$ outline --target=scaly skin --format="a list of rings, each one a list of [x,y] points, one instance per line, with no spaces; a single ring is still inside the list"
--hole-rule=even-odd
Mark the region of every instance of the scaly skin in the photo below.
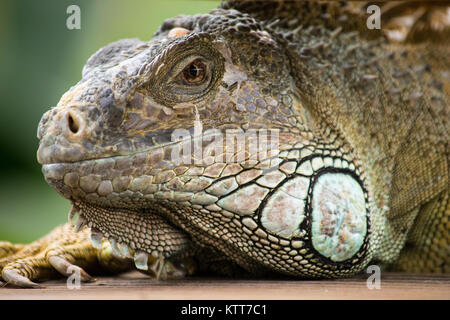
[[[64,94],[58,104],[43,116],[38,131],[40,142],[38,158],[47,182],[73,204],[70,221],[75,212],[79,214],[75,233],[69,226],[60,227],[44,239],[25,247],[0,242],[0,266],[4,280],[22,286],[36,286],[33,282],[54,275],[53,268],[67,276],[69,266],[78,265],[89,271],[128,271],[133,256],[137,268],[160,277],[184,276],[197,272],[252,275],[281,274],[302,278],[331,278],[348,276],[360,272],[371,262],[382,263],[398,270],[421,272],[449,272],[449,234],[448,133],[450,77],[449,47],[445,44],[419,42],[420,32],[414,29],[405,37],[410,43],[393,44],[386,40],[381,31],[364,29],[365,17],[360,11],[335,4],[272,2],[229,1],[209,14],[182,16],[166,20],[149,43],[134,39],[119,41],[101,49],[91,57],[84,68],[81,81]],[[95,248],[88,244],[89,229]],[[447,34],[446,28],[434,35]],[[92,279],[83,272],[85,281]]]

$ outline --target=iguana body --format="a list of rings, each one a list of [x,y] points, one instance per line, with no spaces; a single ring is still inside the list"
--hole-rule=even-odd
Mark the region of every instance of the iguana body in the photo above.
[[[33,286],[29,279],[38,280],[50,275],[56,269],[65,275],[71,263],[90,271],[99,268],[117,271],[129,269],[132,255],[138,269],[164,276],[177,276],[199,271],[212,271],[224,274],[281,274],[303,278],[328,278],[348,276],[359,272],[372,262],[411,272],[449,272],[449,112],[450,70],[449,45],[444,43],[390,44],[379,30],[368,31],[361,13],[340,5],[297,2],[275,2],[229,1],[210,13],[191,17],[181,16],[165,21],[150,43],[134,39],[118,41],[100,50],[90,58],[83,70],[83,79],[63,96],[57,106],[43,116],[37,133],[41,142],[38,155],[46,180],[63,196],[72,202],[80,233],[74,233],[69,226],[60,227],[47,237],[29,246],[0,245],[0,266],[4,279],[15,284]],[[96,250],[89,242],[89,233],[93,240]]]

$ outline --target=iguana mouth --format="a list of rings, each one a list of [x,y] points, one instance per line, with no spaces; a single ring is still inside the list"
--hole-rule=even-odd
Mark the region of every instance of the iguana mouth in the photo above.
[[[228,146],[228,137],[224,134],[225,130],[213,129],[204,133],[198,133],[194,130],[184,130],[185,135],[172,137],[171,141],[149,147],[142,150],[122,155],[102,156],[90,159],[53,163],[42,162],[42,171],[47,182],[66,198],[73,201],[83,201],[104,207],[145,209],[154,200],[164,198],[179,202],[188,200],[195,193],[201,191],[211,185],[215,179],[226,173],[225,167],[230,167],[231,172],[241,164],[249,169],[257,162],[270,162],[278,153],[278,141],[267,136],[257,138],[260,144],[254,146],[252,140],[256,136],[247,136],[247,132],[231,133],[231,139],[242,139],[243,145],[232,144]],[[226,154],[230,149],[234,152],[235,147],[242,151],[240,155],[229,158]],[[103,154],[107,153],[106,149]]]

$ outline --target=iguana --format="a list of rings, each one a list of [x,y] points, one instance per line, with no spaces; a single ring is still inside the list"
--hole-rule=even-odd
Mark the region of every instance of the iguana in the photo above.
[[[449,131],[450,53],[447,4],[422,2],[386,4],[381,6],[381,29],[367,29],[368,4],[353,3],[286,1],[223,1],[221,7],[206,14],[179,16],[165,21],[150,41],[123,39],[98,50],[85,64],[80,81],[63,95],[58,104],[42,116],[38,131],[40,145],[37,154],[46,181],[73,204],[68,219],[76,222],[58,227],[45,237],[26,246],[0,242],[0,268],[3,281],[25,287],[39,287],[36,282],[78,270],[83,281],[92,281],[91,273],[121,272],[135,268],[159,278],[178,277],[206,272],[231,276],[286,276],[298,278],[334,278],[355,275],[373,262],[407,272],[449,272]]]

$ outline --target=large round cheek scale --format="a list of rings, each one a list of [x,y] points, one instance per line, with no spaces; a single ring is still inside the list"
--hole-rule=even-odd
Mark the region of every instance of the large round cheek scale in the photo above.
[[[314,186],[312,194],[312,243],[315,250],[325,257],[336,262],[340,262],[352,258],[359,250],[363,244],[367,231],[367,222],[364,192],[358,182],[350,175],[343,173],[325,173],[319,177]]]

